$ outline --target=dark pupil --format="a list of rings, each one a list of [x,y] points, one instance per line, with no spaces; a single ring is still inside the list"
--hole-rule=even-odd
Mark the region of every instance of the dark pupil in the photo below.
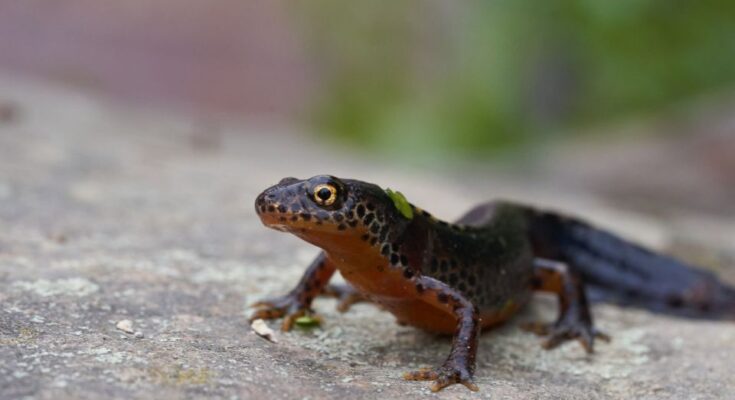
[[[317,196],[323,201],[327,201],[332,195],[331,191],[330,190],[326,188],[322,188],[317,192]]]

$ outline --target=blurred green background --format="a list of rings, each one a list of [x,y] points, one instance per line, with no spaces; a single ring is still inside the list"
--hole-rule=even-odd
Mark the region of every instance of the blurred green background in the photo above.
[[[226,114],[253,120],[280,121],[315,134],[315,140],[336,141],[378,154],[429,160],[485,158],[590,132],[619,121],[672,117],[703,99],[730,95],[735,81],[735,2],[722,0],[631,0],[359,1],[220,0],[209,2],[178,0],[103,2],[89,0],[0,2],[0,71],[50,79],[141,105],[208,115]]]
[[[413,155],[432,156],[448,152],[479,156],[541,140],[586,132],[590,127],[622,119],[655,116],[677,111],[679,105],[710,95],[720,95],[731,89],[735,80],[735,1],[665,1],[655,0],[465,1],[349,2],[326,0],[302,4],[300,11],[310,47],[329,76],[322,96],[310,111],[314,121],[322,130],[347,141],[389,151],[413,149]]]

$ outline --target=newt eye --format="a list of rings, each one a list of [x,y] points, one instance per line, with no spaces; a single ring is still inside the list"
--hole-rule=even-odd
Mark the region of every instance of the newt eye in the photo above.
[[[327,206],[331,206],[336,201],[337,197],[337,190],[335,186],[328,184],[320,184],[315,186],[313,191],[314,199],[317,204]]]

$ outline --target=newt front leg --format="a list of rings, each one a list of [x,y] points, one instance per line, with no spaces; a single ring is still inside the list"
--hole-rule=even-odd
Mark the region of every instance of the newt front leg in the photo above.
[[[478,387],[473,380],[480,327],[479,313],[476,307],[460,293],[441,281],[424,276],[414,278],[415,287],[421,299],[455,316],[457,320],[457,327],[449,356],[439,368],[415,371],[404,374],[404,380],[434,380],[431,390],[436,392],[451,384],[460,383],[473,391],[479,391]]]
[[[310,307],[314,298],[322,292],[333,275],[336,269],[326,256],[322,251],[311,264],[306,271],[297,285],[286,295],[257,302],[251,306],[257,308],[250,319],[252,321],[256,319],[272,319],[284,317],[281,329],[284,331],[290,330],[295,320],[300,317],[312,312]]]

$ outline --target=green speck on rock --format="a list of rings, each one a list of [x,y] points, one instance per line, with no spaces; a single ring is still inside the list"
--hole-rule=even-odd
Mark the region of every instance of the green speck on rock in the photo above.
[[[402,193],[397,191],[395,192],[388,188],[385,191],[401,214],[409,220],[413,218],[413,210],[411,206],[405,197]]]
[[[300,317],[299,317],[294,321],[297,326],[303,328],[312,328],[317,326],[321,324],[321,319],[317,317],[311,316],[302,316]]]

